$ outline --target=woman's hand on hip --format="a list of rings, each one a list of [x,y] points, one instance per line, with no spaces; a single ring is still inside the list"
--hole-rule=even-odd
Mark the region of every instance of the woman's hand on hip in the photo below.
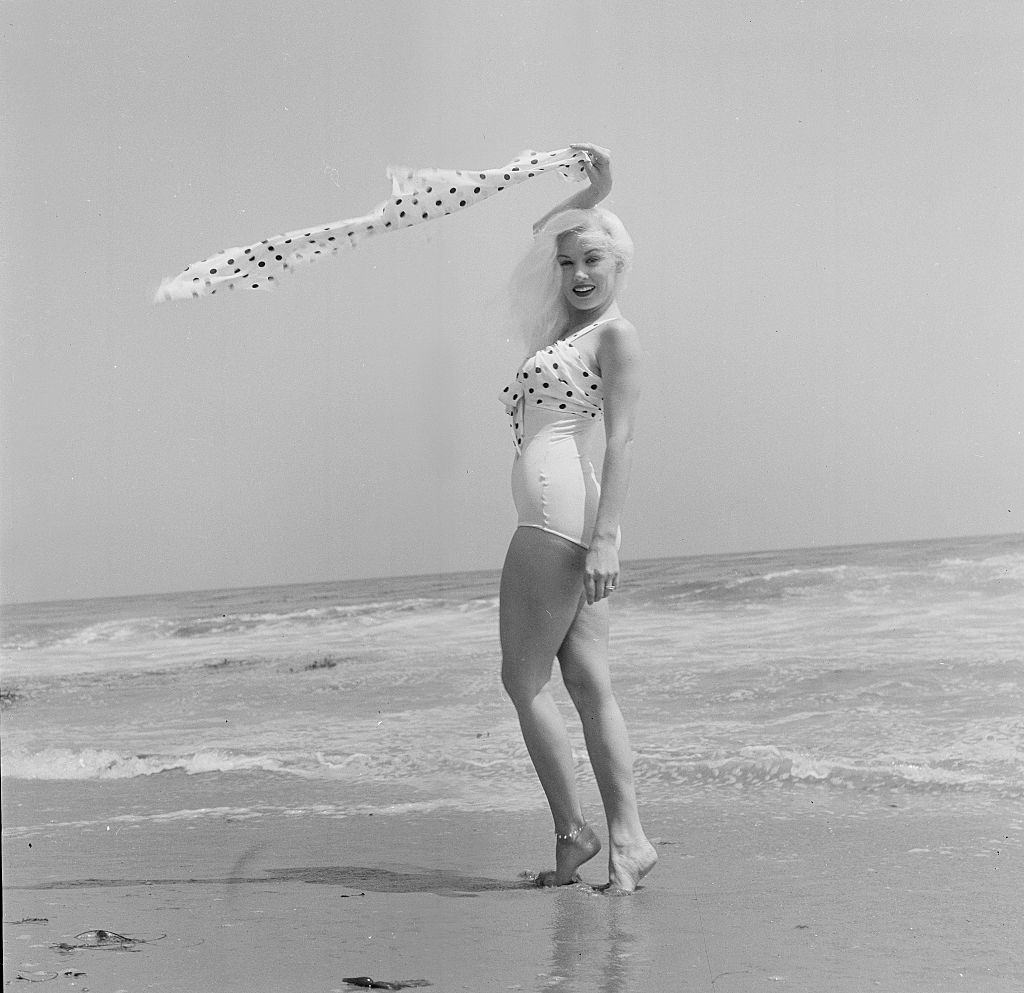
[[[588,550],[585,562],[584,588],[587,604],[593,604],[608,596],[615,590],[619,576],[619,561],[618,552],[614,542],[605,540],[595,539]]]

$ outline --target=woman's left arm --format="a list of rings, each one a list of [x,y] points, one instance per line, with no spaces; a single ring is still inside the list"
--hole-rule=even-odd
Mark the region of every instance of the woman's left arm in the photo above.
[[[585,591],[588,604],[607,596],[607,589],[617,584],[619,569],[617,544],[620,518],[625,502],[631,469],[634,428],[640,393],[642,355],[636,330],[628,321],[616,319],[601,329],[597,349],[597,357],[604,389],[604,411],[606,446],[601,482],[601,493],[594,530],[585,565]]]
[[[568,146],[576,151],[585,151],[589,158],[583,163],[590,184],[549,211],[533,225],[533,234],[537,234],[549,220],[558,214],[571,209],[588,209],[594,207],[608,196],[612,187],[612,178],[610,153],[608,149],[589,143],[572,143]]]

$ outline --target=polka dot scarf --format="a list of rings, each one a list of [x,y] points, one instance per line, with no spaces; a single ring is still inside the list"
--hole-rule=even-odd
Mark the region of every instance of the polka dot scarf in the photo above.
[[[283,274],[299,266],[337,253],[343,247],[354,247],[366,238],[433,220],[471,206],[510,187],[544,173],[556,170],[573,179],[585,179],[585,153],[566,148],[546,153],[526,152],[502,168],[484,171],[390,168],[387,172],[393,183],[392,196],[364,216],[311,227],[269,237],[255,244],[219,252],[208,258],[185,267],[179,275],[164,279],[156,293],[155,302],[213,295],[222,290],[271,288]]]

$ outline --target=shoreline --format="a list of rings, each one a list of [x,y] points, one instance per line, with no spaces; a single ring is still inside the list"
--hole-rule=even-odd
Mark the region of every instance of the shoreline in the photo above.
[[[794,990],[1007,993],[1021,989],[1024,961],[1019,944],[1019,891],[1024,878],[1024,804],[996,810],[936,797],[898,798],[803,789],[748,791],[705,790],[686,803],[646,805],[645,822],[660,855],[659,865],[632,897],[609,897],[582,885],[539,891],[524,876],[547,868],[550,823],[544,810],[344,817],[212,816],[193,822],[152,820],[126,829],[43,828],[33,815],[60,801],[61,783],[39,784],[24,792],[5,780],[5,816],[4,922],[4,942],[5,975],[55,974],[60,988],[181,991],[350,990],[343,977],[426,980],[437,990],[717,991]],[[76,812],[99,822],[113,795],[97,782],[75,790]],[[99,929],[146,940],[128,947],[57,949]],[[583,868],[583,879],[598,885],[606,875],[600,856]],[[187,777],[175,777],[174,792],[191,788]],[[141,792],[167,788],[150,777]]]

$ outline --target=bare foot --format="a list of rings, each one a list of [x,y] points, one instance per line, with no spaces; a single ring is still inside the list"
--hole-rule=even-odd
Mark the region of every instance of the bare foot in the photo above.
[[[632,845],[612,846],[609,855],[609,883],[602,890],[610,895],[628,894],[634,891],[642,878],[653,869],[658,859],[657,852],[645,837],[639,843]]]
[[[556,870],[543,872],[537,878],[537,886],[556,886],[567,885],[578,881],[577,871],[580,866],[595,856],[602,849],[601,841],[589,825],[585,825],[578,835],[571,839],[557,838],[556,843]]]

